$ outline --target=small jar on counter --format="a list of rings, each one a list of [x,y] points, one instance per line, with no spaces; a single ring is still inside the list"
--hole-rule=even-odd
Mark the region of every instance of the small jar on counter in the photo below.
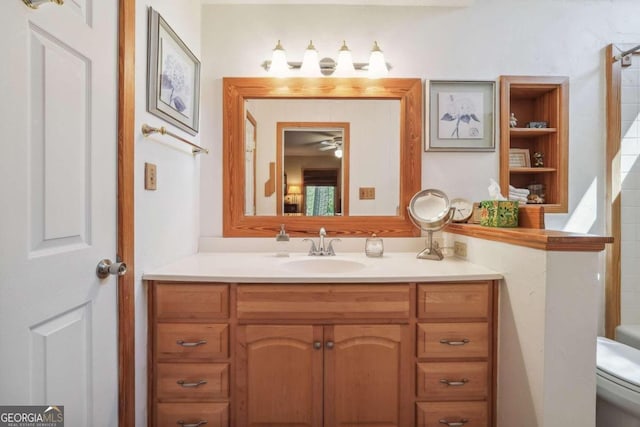
[[[377,237],[376,234],[372,234],[372,236],[366,239],[365,246],[365,253],[367,257],[382,257],[384,251],[383,242],[382,238]]]

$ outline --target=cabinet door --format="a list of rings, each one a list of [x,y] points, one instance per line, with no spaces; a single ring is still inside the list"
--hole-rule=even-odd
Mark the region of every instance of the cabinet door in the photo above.
[[[412,408],[404,406],[411,400],[410,379],[410,362],[406,361],[410,350],[410,340],[408,326],[402,325],[340,325],[325,328],[325,426],[369,426],[409,426]]]
[[[322,427],[322,374],[323,364],[322,337],[323,331],[321,326],[299,325],[249,325],[238,328],[238,347],[237,352],[238,362],[236,387],[238,400],[237,414],[238,426],[260,427],[289,425],[299,427]]]

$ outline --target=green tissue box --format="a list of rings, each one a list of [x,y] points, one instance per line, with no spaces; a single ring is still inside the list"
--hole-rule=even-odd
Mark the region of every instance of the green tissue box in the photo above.
[[[480,206],[481,209],[480,222],[481,226],[498,227],[518,227],[518,201],[497,201],[491,200],[489,201],[481,201]]]

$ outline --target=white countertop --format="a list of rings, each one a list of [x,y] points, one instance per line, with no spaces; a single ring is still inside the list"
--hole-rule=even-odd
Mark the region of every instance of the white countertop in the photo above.
[[[381,282],[488,280],[502,279],[502,275],[490,269],[453,257],[448,257],[441,261],[416,259],[416,252],[386,252],[382,258],[368,258],[362,253],[343,253],[330,257],[311,257],[304,253],[293,253],[288,257],[277,257],[272,253],[259,252],[217,253],[199,253],[143,274],[143,280],[218,282],[254,283],[330,283]]]

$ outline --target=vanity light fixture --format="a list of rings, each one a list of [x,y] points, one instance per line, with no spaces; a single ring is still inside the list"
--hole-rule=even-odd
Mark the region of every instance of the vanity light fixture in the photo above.
[[[343,39],[343,44],[339,51],[337,63],[334,73],[335,77],[350,77],[355,74],[355,70],[352,56],[351,52],[347,46],[345,41]]]
[[[286,58],[286,53],[279,40],[276,46],[273,50],[272,57],[270,62],[270,66],[268,70],[271,75],[277,77],[285,77],[288,73],[290,68]]]
[[[385,61],[384,56],[382,51],[378,45],[377,41],[375,41],[370,55],[368,71],[368,78],[375,78],[386,77],[388,74],[388,69]]]
[[[314,46],[311,40],[304,53],[303,60],[300,70],[301,74],[306,77],[322,77],[320,66],[318,53]]]
[[[285,77],[289,75],[291,70],[300,70],[300,75],[307,77],[331,76],[340,77],[351,77],[356,75],[358,71],[366,72],[368,78],[380,78],[388,75],[388,71],[391,67],[385,60],[384,56],[377,42],[374,43],[368,63],[354,63],[352,57],[351,53],[344,40],[338,54],[338,61],[327,57],[318,60],[318,53],[311,41],[305,50],[302,62],[287,62],[284,49],[279,39],[277,44],[273,51],[271,61],[263,61],[262,66],[271,76],[278,77]]]

